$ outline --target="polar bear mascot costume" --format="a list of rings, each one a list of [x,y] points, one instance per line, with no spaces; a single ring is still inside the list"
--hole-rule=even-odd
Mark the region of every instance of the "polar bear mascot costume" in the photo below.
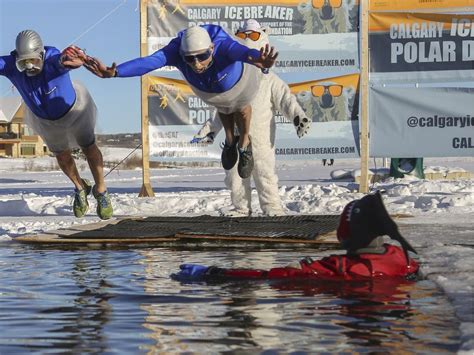
[[[254,159],[254,167],[252,174],[257,192],[261,209],[264,215],[268,216],[285,215],[281,202],[275,165],[275,149],[274,149],[276,125],[274,114],[277,110],[288,119],[293,121],[298,137],[303,137],[310,128],[311,121],[298,103],[287,84],[274,73],[270,72],[262,80],[259,92],[252,103],[253,117],[250,128],[250,134]],[[251,204],[251,177],[242,180],[238,174],[237,165],[230,170],[226,171],[225,185],[231,190],[231,200],[234,208],[227,214],[233,216],[242,216],[251,215],[252,211]],[[249,47],[259,49],[269,42],[267,28],[263,28],[256,20],[249,19],[237,32],[236,37],[241,39],[242,43]],[[214,138],[223,127],[217,115],[212,119],[208,120],[196,135],[192,142],[205,142],[212,143]]]

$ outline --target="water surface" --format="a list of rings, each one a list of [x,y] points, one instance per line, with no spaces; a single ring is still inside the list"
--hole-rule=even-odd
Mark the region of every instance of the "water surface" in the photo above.
[[[460,343],[459,324],[444,294],[430,281],[395,283],[330,283],[326,282],[284,283],[266,282],[182,283],[171,280],[169,276],[182,262],[189,262],[230,267],[269,267],[291,263],[306,255],[317,258],[328,253],[306,250],[239,248],[152,248],[116,249],[106,248],[84,249],[39,248],[9,242],[0,244],[0,353],[134,353],[192,352],[201,353],[234,352],[263,353],[314,352],[372,352],[437,353],[456,352]]]

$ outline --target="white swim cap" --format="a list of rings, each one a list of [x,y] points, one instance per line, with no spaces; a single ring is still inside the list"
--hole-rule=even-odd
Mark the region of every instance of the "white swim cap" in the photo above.
[[[194,54],[202,51],[207,49],[211,46],[212,42],[210,37],[207,31],[203,28],[199,26],[195,26],[187,29],[184,33],[182,37],[180,48],[181,53],[186,55],[189,54]]]

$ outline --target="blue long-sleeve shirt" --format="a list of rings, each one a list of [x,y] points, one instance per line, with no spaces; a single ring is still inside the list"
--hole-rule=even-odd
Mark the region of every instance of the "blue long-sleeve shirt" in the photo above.
[[[179,32],[176,38],[170,41],[168,45],[148,56],[135,59],[121,64],[117,67],[118,77],[127,77],[140,76],[165,66],[174,66],[178,68],[188,82],[193,86],[202,91],[212,93],[221,93],[230,90],[239,80],[243,71],[243,62],[249,63],[248,57],[258,58],[260,52],[254,49],[250,49],[234,40],[222,27],[215,25],[203,25],[202,27],[207,30],[214,45],[213,63],[207,70],[202,73],[196,73],[192,69],[184,60],[180,52],[180,46],[184,31]]]
[[[0,57],[0,75],[7,77],[17,89],[29,109],[38,117],[49,120],[55,120],[61,118],[71,108],[74,103],[76,98],[76,94],[69,75],[69,70],[60,64],[60,52],[57,48],[46,46],[45,50],[44,65],[42,70],[38,75],[32,76],[27,76],[26,72],[19,72],[15,63],[16,58],[13,51],[10,55]]]

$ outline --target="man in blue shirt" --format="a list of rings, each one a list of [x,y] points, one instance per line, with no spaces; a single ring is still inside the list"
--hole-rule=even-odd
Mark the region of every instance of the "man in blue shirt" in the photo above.
[[[103,160],[101,152],[95,143],[95,135],[94,130],[97,110],[95,104],[86,88],[70,80],[69,71],[79,67],[83,64],[85,57],[84,53],[75,47],[69,47],[61,53],[56,47],[44,46],[40,37],[34,30],[26,30],[19,33],[16,39],[16,49],[8,55],[0,57],[0,75],[7,77],[17,89],[25,103],[25,121],[44,141],[52,153],[54,153],[60,167],[75,186],[75,195],[73,205],[73,210],[76,217],[81,217],[85,215],[88,209],[87,195],[92,191],[97,200],[97,212],[100,218],[107,219],[113,215],[112,206],[106,188],[103,175]],[[89,181],[81,178],[71,153],[71,148],[80,147],[85,155],[91,170],[95,183],[94,188]]]
[[[179,69],[197,96],[210,105],[215,106],[225,129],[226,139],[222,154],[222,162],[224,169],[230,170],[239,159],[238,172],[241,178],[248,178],[253,168],[253,159],[249,134],[250,122],[252,114],[251,103],[258,91],[263,70],[271,67],[275,63],[278,53],[269,45],[259,50],[251,49],[237,42],[222,27],[215,25],[205,25],[192,27],[182,31],[163,48],[146,57],[139,58],[117,65],[113,63],[111,67],[107,67],[96,58],[89,57],[83,65],[89,70],[101,78],[140,76],[165,66],[174,66]],[[236,138],[233,131],[236,124],[241,136]]]

